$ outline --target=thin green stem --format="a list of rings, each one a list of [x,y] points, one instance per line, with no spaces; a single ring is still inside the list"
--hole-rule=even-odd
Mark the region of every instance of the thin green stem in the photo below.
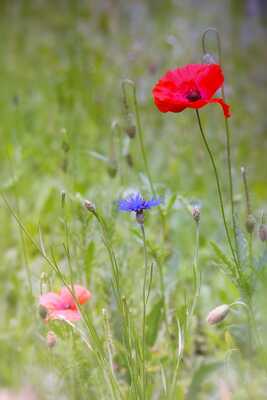
[[[147,297],[146,295],[148,267],[148,256],[147,252],[146,239],[144,225],[142,224],[140,225],[141,229],[143,242],[144,254],[145,269],[144,274],[143,289],[142,293],[143,303],[143,314],[142,335],[142,371],[143,393],[143,397],[145,400],[146,396],[146,380],[145,365],[146,361],[145,352],[145,345],[146,323],[146,315]]]
[[[156,259],[158,266],[160,281],[160,288],[162,301],[163,307],[163,312],[166,329],[169,339],[171,342],[171,337],[169,329],[168,319],[167,314],[167,310],[165,294],[165,284],[164,280],[162,264],[160,260],[157,257]]]
[[[210,148],[203,129],[200,118],[199,112],[200,111],[196,110],[197,119],[201,135],[205,146],[210,158],[212,165],[215,177],[218,194],[221,213],[225,230],[226,235],[228,242],[235,264],[236,277],[239,278],[240,273],[238,268],[239,264],[235,254],[235,252],[232,244],[230,235],[227,223],[225,214],[223,198],[222,193],[220,181],[218,172],[214,157]]]
[[[200,292],[200,287],[201,281],[200,274],[198,266],[199,243],[199,234],[200,228],[199,221],[196,221],[195,245],[195,250],[194,254],[193,267],[194,287],[194,296],[190,312],[190,320],[193,317],[196,306]]]
[[[231,138],[228,120],[228,118],[224,117],[225,125],[226,141],[227,161],[228,175],[230,198],[232,223],[234,235],[236,253],[237,261],[240,266],[240,259],[238,241],[238,237],[236,219],[235,212],[234,193],[233,188],[232,167],[231,144]],[[222,66],[222,49],[220,35],[216,28],[209,28],[202,34],[202,45],[203,55],[207,54],[206,43],[206,38],[209,33],[215,34],[216,38],[219,64]],[[221,89],[223,101],[226,102],[224,87],[224,83]]]

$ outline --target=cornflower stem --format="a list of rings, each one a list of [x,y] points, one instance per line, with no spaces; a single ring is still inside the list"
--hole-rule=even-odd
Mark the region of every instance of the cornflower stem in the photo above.
[[[140,115],[138,103],[136,93],[136,87],[134,82],[127,79],[122,82],[122,90],[125,99],[126,97],[126,85],[131,86],[133,95],[133,101],[137,127],[137,131],[140,147],[144,165],[145,170],[149,183],[151,192],[155,198],[157,195],[153,182],[147,159],[143,136],[143,132]],[[166,221],[165,216],[160,205],[159,210],[163,231],[163,235],[165,239],[167,236],[167,232]]]
[[[145,400],[146,396],[146,392],[145,388],[146,386],[145,365],[146,360],[145,353],[145,345],[146,323],[146,307],[148,298],[146,289],[147,287],[148,263],[148,256],[147,251],[146,238],[144,226],[143,224],[140,224],[142,234],[144,253],[144,258],[145,266],[144,277],[142,294],[143,304],[143,314],[142,335],[142,373],[143,393],[143,397]]]
[[[235,270],[236,278],[238,279],[240,278],[239,263],[234,250],[231,239],[226,219],[223,199],[221,187],[219,176],[217,168],[213,154],[209,145],[203,129],[199,113],[200,112],[196,109],[197,120],[202,138],[210,159],[213,169],[215,177],[220,206],[221,212],[222,217],[226,235],[228,242],[233,258],[235,262]]]
[[[240,265],[240,258],[238,244],[238,237],[236,220],[235,213],[234,193],[233,188],[232,167],[231,144],[231,138],[229,125],[227,117],[225,120],[225,124],[226,144],[227,160],[228,174],[229,186],[231,209],[232,223],[234,235],[236,253],[236,257],[239,265]],[[218,56],[219,63],[222,67],[222,52],[220,35],[216,28],[209,28],[202,34],[202,46],[203,54],[207,54],[206,43],[206,38],[209,33],[214,33],[216,37]],[[226,101],[224,88],[223,84],[221,90],[223,99],[225,103]]]

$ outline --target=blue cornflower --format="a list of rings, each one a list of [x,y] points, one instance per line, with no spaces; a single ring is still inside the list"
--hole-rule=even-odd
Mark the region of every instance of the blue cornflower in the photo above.
[[[138,223],[142,224],[144,221],[144,216],[143,211],[159,205],[161,203],[160,199],[151,198],[153,199],[147,201],[147,200],[143,199],[143,198],[140,193],[130,194],[127,198],[118,201],[118,207],[119,211],[132,212],[132,211],[136,213],[136,218]]]

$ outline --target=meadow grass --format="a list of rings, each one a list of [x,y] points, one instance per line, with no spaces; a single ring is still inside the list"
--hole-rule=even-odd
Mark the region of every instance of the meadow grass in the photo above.
[[[236,7],[230,2],[172,2],[71,2],[15,1],[1,3],[0,46],[0,119],[1,199],[0,216],[2,221],[0,283],[0,387],[17,390],[30,385],[40,399],[239,399],[264,399],[266,391],[265,295],[267,254],[266,243],[259,239],[258,230],[265,218],[267,189],[266,168],[265,64],[264,29],[258,17],[247,17],[241,6]],[[226,218],[238,263],[234,263],[227,242],[211,163],[202,140],[195,111],[187,110],[180,114],[160,114],[153,103],[151,88],[166,70],[202,60],[201,36],[208,26],[215,26],[221,34],[226,98],[233,108],[229,124],[232,145],[233,201],[235,212],[236,238],[232,229],[224,118],[218,105],[210,105],[200,111],[202,127],[215,158],[220,180]],[[79,307],[82,317],[78,324],[59,321],[44,323],[39,314],[39,298],[42,293],[54,291],[67,284],[72,292],[76,282],[91,290],[92,298],[86,305]],[[145,213],[144,231],[137,223],[134,216],[118,212],[117,201],[132,190],[139,190],[147,200],[153,196],[162,198],[161,206]],[[205,321],[209,312],[220,304],[230,304],[231,311],[220,324],[211,326]],[[218,59],[215,35],[209,34],[206,43],[208,52]],[[256,225],[252,233],[246,232],[247,215],[255,217]],[[56,334],[56,344],[52,349],[47,342],[48,330]],[[84,200],[92,202],[96,209],[87,210]],[[194,218],[194,213],[200,206],[200,220]],[[247,203],[246,186],[249,193],[249,208]],[[125,131],[136,136],[129,139]]]

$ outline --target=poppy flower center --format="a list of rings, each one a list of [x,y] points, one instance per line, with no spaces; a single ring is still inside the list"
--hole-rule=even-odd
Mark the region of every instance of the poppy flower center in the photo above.
[[[201,95],[199,90],[197,89],[193,89],[189,90],[186,94],[186,97],[189,101],[194,102],[200,99],[201,99]]]

